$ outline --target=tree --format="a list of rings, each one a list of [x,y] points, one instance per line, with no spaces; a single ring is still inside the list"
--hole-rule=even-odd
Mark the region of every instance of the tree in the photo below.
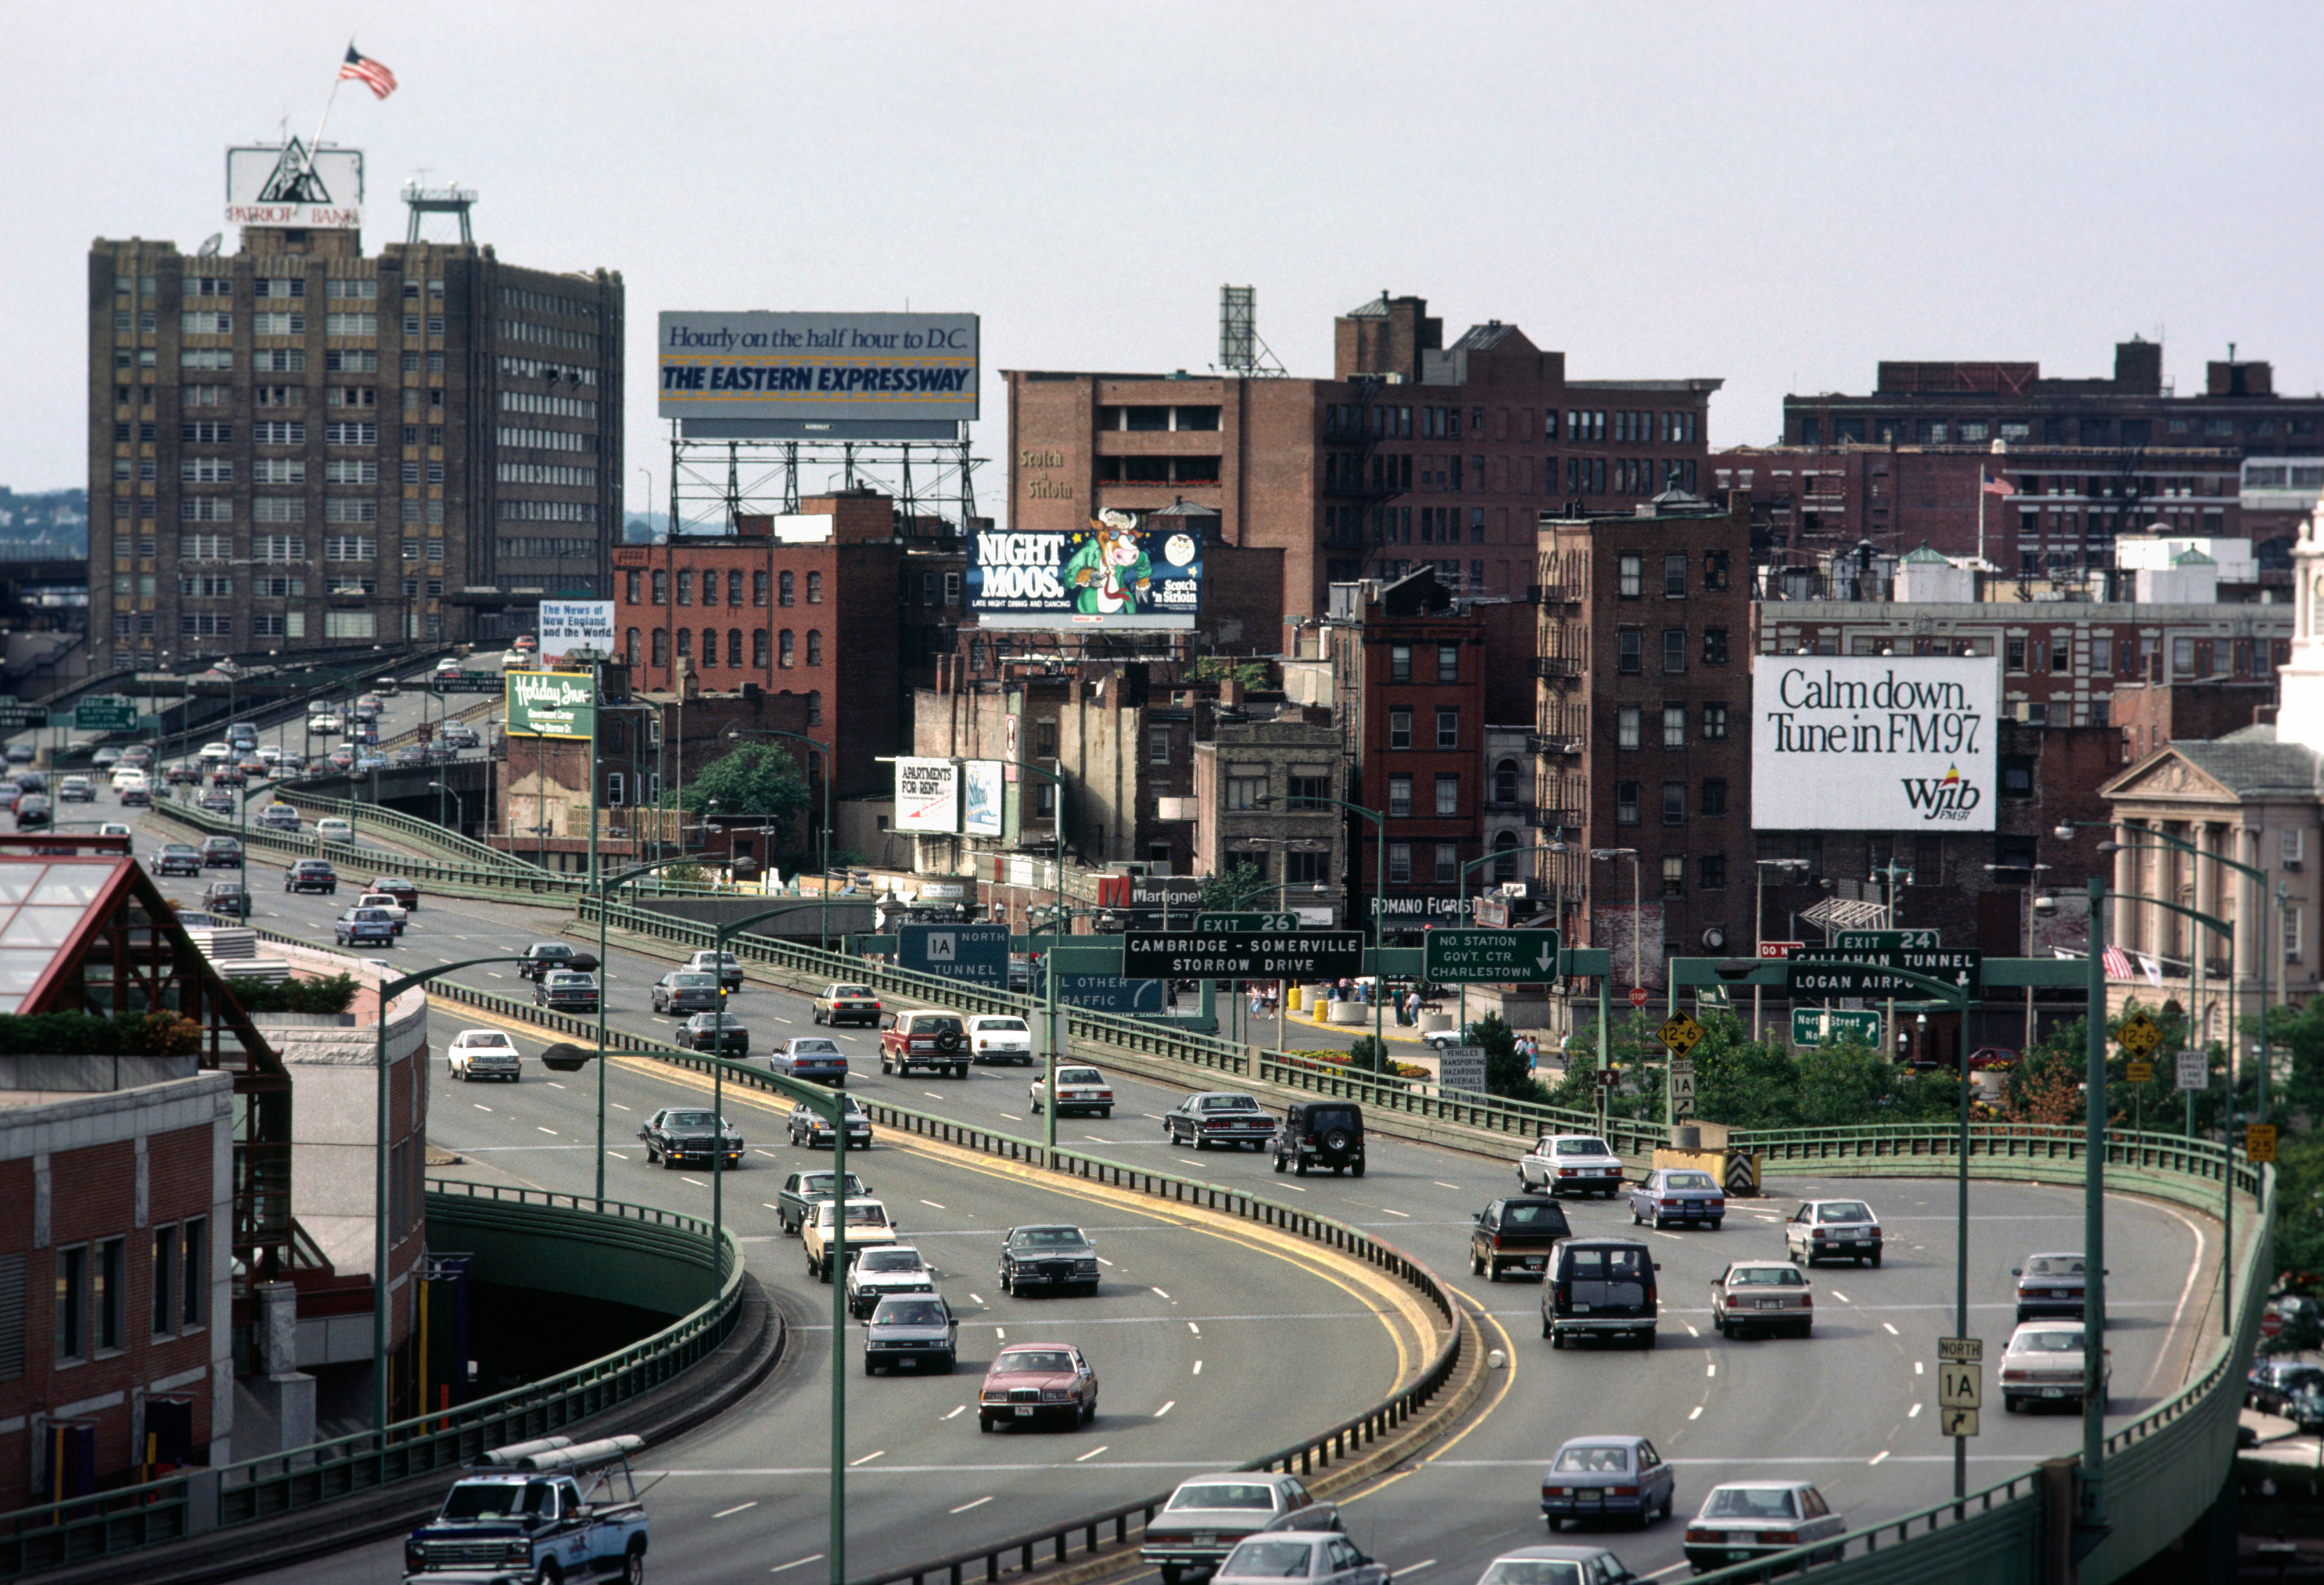
[[[1267,884],[1263,872],[1249,861],[1238,861],[1228,868],[1204,879],[1197,898],[1197,908],[1206,911],[1222,911],[1250,900],[1253,894],[1262,889]]]
[[[770,744],[739,745],[687,779],[679,806],[690,814],[706,813],[711,799],[717,799],[717,816],[727,821],[761,816],[781,822],[797,817],[809,804],[808,784],[797,761],[788,751]]]
[[[1484,1048],[1486,1091],[1492,1095],[1531,1101],[1538,1099],[1541,1092],[1529,1072],[1525,1059],[1517,1050],[1517,1034],[1497,1011],[1470,1023],[1464,1032],[1466,1043]]]
[[[1269,683],[1268,668],[1264,661],[1237,661],[1222,656],[1206,656],[1196,659],[1185,674],[1186,681],[1195,683],[1231,679],[1248,689],[1265,688]]]
[[[1350,1051],[1350,1065],[1352,1070],[1372,1074],[1387,1073],[1388,1053],[1384,1044],[1367,1035],[1351,1041]]]

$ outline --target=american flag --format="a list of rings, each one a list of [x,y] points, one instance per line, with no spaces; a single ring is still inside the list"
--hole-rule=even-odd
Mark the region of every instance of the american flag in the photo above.
[[[2120,947],[2109,945],[2103,952],[2103,963],[2107,975],[2111,979],[2128,980],[2135,977],[2135,972],[2127,954]]]
[[[2017,493],[2015,489],[2004,476],[1984,476],[1981,481],[1981,488],[1985,493],[2006,497]]]
[[[393,73],[384,64],[364,56],[350,44],[338,77],[340,80],[356,80],[368,87],[377,98],[383,99],[394,91],[398,85]]]

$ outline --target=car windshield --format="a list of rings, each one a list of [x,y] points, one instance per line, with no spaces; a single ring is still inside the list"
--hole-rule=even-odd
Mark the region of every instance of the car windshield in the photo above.
[[[676,973],[670,976],[670,983],[677,988],[694,989],[707,989],[715,985],[715,977],[710,973],[697,972],[694,973]]]
[[[1637,1248],[1577,1245],[1570,1247],[1569,1275],[1573,1281],[1595,1280],[1609,1276],[1639,1276],[1646,1269],[1647,1260],[1645,1251]]]
[[[1563,1221],[1563,1212],[1557,1206],[1517,1203],[1506,1206],[1502,1224],[1510,1227],[1527,1227],[1545,1226]]]
[[[1263,1483],[1212,1481],[1180,1488],[1168,1501],[1167,1510],[1212,1509],[1235,1509],[1269,1512],[1275,1507],[1273,1487]]]
[[[875,1323],[916,1326],[943,1325],[947,1318],[941,1302],[925,1300],[901,1300],[891,1299],[882,1303],[875,1316]]]
[[[1034,1247],[1064,1247],[1078,1245],[1084,1241],[1078,1229],[1068,1227],[1035,1227],[1017,1230],[1011,1241],[1015,1244]]]
[[[197,851],[189,844],[171,843],[165,846],[162,851],[165,855],[192,854]]]
[[[1700,1516],[1710,1518],[1773,1519],[1798,1517],[1794,1494],[1787,1488],[1741,1488],[1729,1487],[1713,1490]]]
[[[1665,1188],[1677,1191],[1712,1191],[1718,1186],[1707,1174],[1701,1172],[1673,1172],[1665,1179]]]
[[[2029,1275],[2037,1274],[2048,1276],[2080,1276],[2085,1274],[2085,1260],[2080,1256],[2035,1257],[2027,1263],[2026,1270]]]
[[[493,1481],[464,1480],[455,1486],[446,1499],[439,1516],[447,1520],[457,1520],[503,1516],[521,1512],[526,1483],[518,1480]]]
[[[1729,1285],[1783,1286],[1803,1286],[1803,1280],[1800,1273],[1793,1267],[1771,1265],[1736,1268],[1729,1273]]]
[[[2084,1349],[2084,1337],[2080,1328],[2067,1329],[2047,1329],[2023,1334],[2015,1340],[2014,1351],[2024,1353],[2042,1352],[2080,1354]]]
[[[1563,1156],[1608,1156],[1612,1154],[1604,1142],[1594,1138],[1564,1138],[1557,1141],[1555,1153]]]
[[[1351,1110],[1337,1108],[1310,1108],[1305,1114],[1308,1129],[1319,1132],[1335,1129],[1353,1129],[1357,1125],[1357,1115]]]
[[[1218,1571],[1222,1578],[1264,1578],[1303,1579],[1311,1575],[1312,1543],[1291,1541],[1248,1541],[1238,1544]]]
[[[703,1111],[685,1111],[668,1114],[667,1126],[674,1128],[710,1129],[714,1125],[713,1114]]]
[[[840,1049],[832,1039],[821,1037],[800,1037],[790,1041],[790,1051],[793,1055],[840,1055]]]
[[[1849,1202],[1827,1203],[1819,1208],[1818,1220],[1824,1223],[1868,1221],[1873,1220],[1868,1207],[1860,1203]]]
[[[1102,1074],[1093,1068],[1062,1068],[1057,1074],[1060,1083],[1103,1083]]]
[[[593,977],[586,972],[562,972],[550,975],[550,984],[556,988],[578,989],[593,988],[595,983]]]
[[[1047,1349],[1014,1349],[1002,1351],[996,1359],[992,1368],[995,1372],[1036,1372],[1065,1373],[1073,1369],[1072,1359],[1065,1350]]]
[[[874,994],[869,987],[858,985],[836,985],[831,988],[830,995],[835,998],[872,998]]]
[[[980,1020],[978,1027],[982,1033],[1029,1033],[1028,1027],[1022,1019],[1014,1018],[991,1017]]]
[[[537,959],[562,958],[571,955],[573,949],[568,945],[562,944],[537,944],[530,947],[530,954]]]
[[[463,1048],[470,1050],[485,1049],[512,1049],[512,1041],[505,1035],[496,1032],[466,1034],[459,1038]]]
[[[1628,1449],[1618,1446],[1565,1447],[1557,1456],[1553,1468],[1559,1472],[1626,1472],[1629,1467]]]
[[[851,1204],[846,1207],[846,1221],[851,1225],[886,1227],[888,1223],[884,1207],[878,1204]]]
[[[1498,1560],[1492,1563],[1479,1581],[1479,1585],[1584,1585],[1579,1562],[1553,1559],[1511,1558]]]
[[[870,1271],[918,1271],[925,1268],[918,1251],[906,1248],[869,1251],[860,1258],[860,1269]]]

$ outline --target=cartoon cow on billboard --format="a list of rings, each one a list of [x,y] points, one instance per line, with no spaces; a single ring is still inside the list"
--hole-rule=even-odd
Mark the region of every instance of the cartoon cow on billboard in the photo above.
[[[1076,549],[1062,568],[1064,583],[1075,592],[1075,610],[1085,614],[1119,614],[1136,611],[1151,586],[1151,564],[1138,538],[1138,519],[1131,513],[1111,509],[1100,512],[1092,521],[1092,534]]]

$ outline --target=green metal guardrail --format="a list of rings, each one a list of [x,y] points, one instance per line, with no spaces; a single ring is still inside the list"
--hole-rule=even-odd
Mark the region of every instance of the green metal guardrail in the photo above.
[[[295,778],[278,788],[277,797],[300,809],[309,819],[330,815],[349,819],[359,830],[366,825],[447,854],[454,861],[531,876],[553,874],[517,855],[500,850],[429,821],[387,806],[327,796],[300,785]],[[575,895],[586,888],[586,876],[557,876],[578,883]]]
[[[456,1469],[490,1446],[547,1435],[662,1385],[720,1347],[739,1314],[743,1266],[731,1232],[720,1244],[718,1287],[686,1315],[637,1343],[545,1380],[386,1427],[210,1470],[182,1470],[163,1479],[0,1514],[0,1579],[13,1579],[285,1514],[421,1475]],[[426,1195],[431,1214],[449,1221],[522,1215],[530,1237],[565,1237],[662,1257],[703,1277],[712,1228],[706,1222],[653,1208],[574,1196],[437,1180]]]

